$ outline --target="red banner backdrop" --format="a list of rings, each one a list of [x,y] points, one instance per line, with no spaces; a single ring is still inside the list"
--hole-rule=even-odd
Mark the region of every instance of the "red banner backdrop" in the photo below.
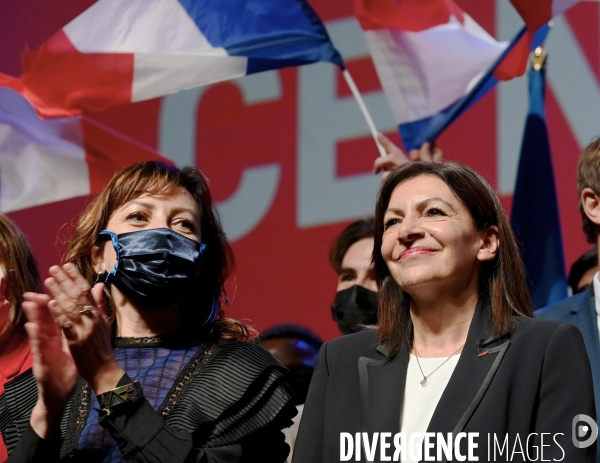
[[[378,178],[369,174],[377,152],[357,107],[337,69],[327,63],[272,72],[120,108],[92,116],[96,120],[157,149],[181,164],[195,162],[209,177],[227,231],[233,242],[238,264],[236,273],[229,283],[230,316],[250,321],[260,330],[277,323],[292,322],[308,326],[328,340],[338,335],[329,307],[335,295],[336,277],[328,262],[328,249],[333,239],[351,220],[372,214]],[[600,130],[600,56],[598,28],[600,13],[597,3],[581,2],[563,18],[557,18],[548,43],[549,57],[547,108],[561,216],[567,267],[588,248],[580,228],[574,170],[579,152]],[[505,207],[509,210],[527,102],[525,78],[504,84],[477,104],[438,140],[446,158],[466,163],[478,170],[499,190]],[[4,37],[0,44],[0,73],[20,75],[20,52],[26,47],[34,48],[91,4],[91,0],[25,0],[3,4],[0,25]],[[399,143],[392,119],[353,13],[352,0],[312,0],[312,4],[325,22],[366,100],[379,128]],[[84,197],[10,213],[31,240],[44,276],[51,264],[58,262],[69,236],[70,224],[90,198]],[[459,5],[493,35],[508,40],[522,25],[507,1],[458,0]]]

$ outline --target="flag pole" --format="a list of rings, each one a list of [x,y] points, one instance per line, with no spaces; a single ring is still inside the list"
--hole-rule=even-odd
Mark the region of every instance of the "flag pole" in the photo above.
[[[378,133],[374,123],[371,116],[353,79],[347,69],[343,69],[342,73],[352,93],[356,100],[369,128],[381,156],[386,156],[387,154],[384,148],[379,142],[377,138]]]

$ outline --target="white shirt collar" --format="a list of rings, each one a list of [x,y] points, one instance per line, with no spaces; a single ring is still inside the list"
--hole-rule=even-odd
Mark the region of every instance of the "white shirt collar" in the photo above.
[[[594,293],[595,303],[595,307],[597,315],[600,317],[600,272],[596,272],[592,280]],[[599,324],[600,326],[600,322],[599,320]]]

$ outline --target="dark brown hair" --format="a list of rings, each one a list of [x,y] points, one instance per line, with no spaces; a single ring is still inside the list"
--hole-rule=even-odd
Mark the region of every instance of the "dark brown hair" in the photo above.
[[[199,330],[211,309],[214,300],[219,305],[219,315],[211,333],[219,339],[232,338],[242,340],[249,339],[253,331],[241,323],[224,317],[224,309],[228,299],[223,285],[234,267],[234,258],[232,250],[223,231],[212,201],[208,182],[199,169],[193,166],[187,166],[181,169],[156,161],[148,161],[130,165],[116,174],[100,194],[84,210],[79,219],[69,243],[69,247],[63,260],[74,264],[91,285],[95,277],[92,259],[92,248],[105,244],[98,239],[99,232],[106,227],[110,218],[118,208],[127,202],[145,193],[159,194],[177,186],[184,187],[195,200],[200,212],[202,242],[207,245],[202,261],[202,268],[194,303],[182,308],[183,323],[191,329]],[[110,307],[111,299],[109,292],[105,291]]]
[[[329,256],[331,264],[338,274],[340,274],[342,266],[343,259],[349,248],[355,243],[366,238],[372,238],[374,235],[374,217],[369,217],[371,218],[359,219],[349,224],[334,241],[331,247]]]
[[[600,195],[600,138],[596,138],[584,149],[578,161],[577,168],[577,182],[579,198],[578,208],[582,217],[582,228],[588,242],[596,244],[597,238],[594,224],[586,215],[581,202],[581,193],[584,188],[591,188],[596,194]]]
[[[479,297],[491,306],[494,326],[497,335],[501,335],[509,331],[516,321],[515,315],[532,316],[531,303],[522,262],[509,220],[494,191],[484,178],[469,167],[453,162],[411,162],[403,165],[390,174],[380,186],[376,204],[375,223],[375,238],[373,258],[379,291],[378,302],[379,319],[378,332],[378,339],[385,347],[388,355],[394,355],[404,343],[411,342],[407,337],[407,329],[410,316],[410,296],[401,289],[391,275],[381,253],[384,215],[394,189],[401,183],[409,179],[423,175],[433,175],[443,180],[469,212],[474,226],[478,230],[483,230],[491,226],[499,227],[499,251],[494,259],[483,263],[479,276]]]
[[[569,272],[567,280],[569,286],[574,294],[585,291],[590,285],[586,285],[579,290],[579,283],[583,276],[590,270],[598,267],[598,251],[596,246],[593,246],[576,260],[572,265]]]
[[[25,324],[25,318],[21,307],[24,292],[42,292],[42,287],[36,262],[30,245],[25,236],[8,217],[0,213],[0,259],[6,273],[5,277],[7,282],[7,298],[10,303],[10,307],[8,317],[5,323],[0,329],[0,335]]]

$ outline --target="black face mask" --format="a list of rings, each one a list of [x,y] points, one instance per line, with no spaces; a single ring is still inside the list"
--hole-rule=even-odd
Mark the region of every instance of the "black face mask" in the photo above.
[[[110,238],[117,255],[117,263],[104,280],[106,284],[113,284],[140,309],[148,311],[158,311],[169,307],[189,296],[197,280],[197,274],[201,258],[206,245],[201,244],[167,228],[158,228],[120,234],[107,230],[100,231],[100,236]]]
[[[355,285],[347,289],[338,292],[334,301],[331,307],[333,319],[335,320],[342,334],[344,335],[356,332],[360,330],[359,324],[376,324],[378,320],[377,313],[377,293],[358,285]]]

